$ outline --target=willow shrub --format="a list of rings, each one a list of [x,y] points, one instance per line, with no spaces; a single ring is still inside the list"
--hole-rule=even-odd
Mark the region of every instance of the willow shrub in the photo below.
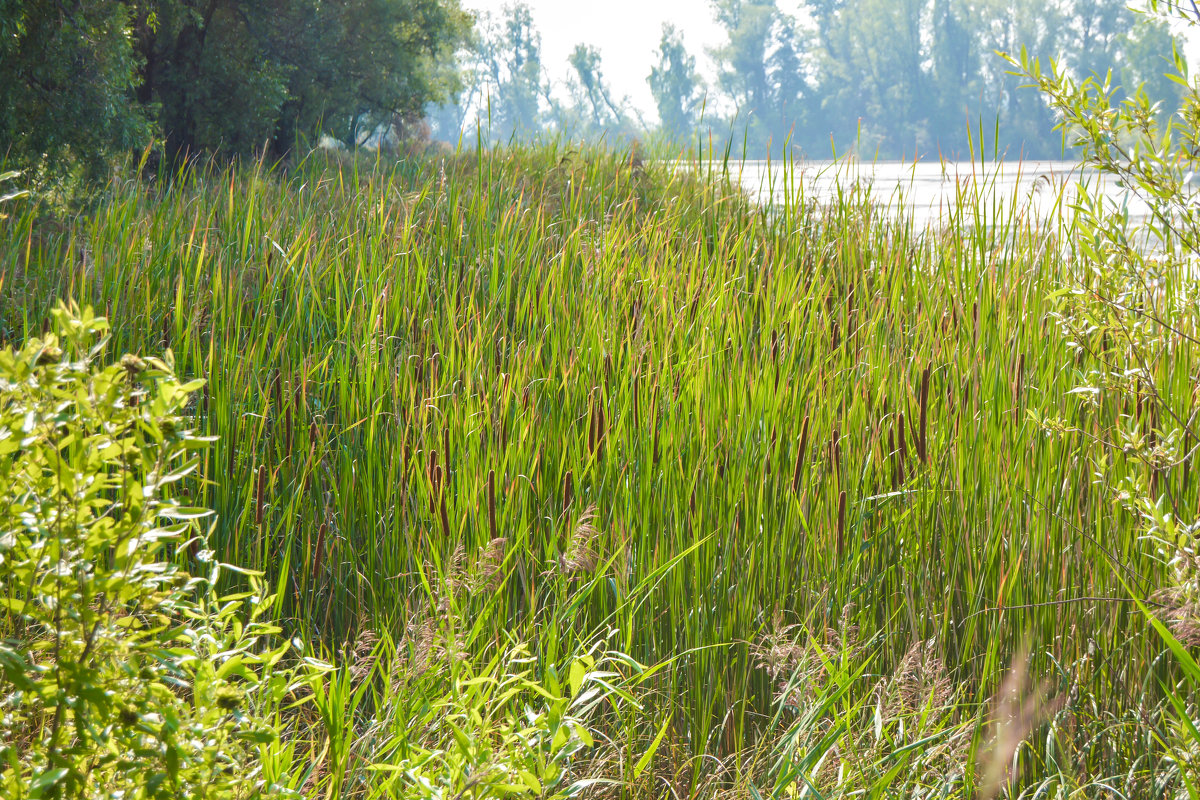
[[[1054,315],[1071,346],[1073,390],[1092,409],[1117,409],[1110,423],[1085,432],[1054,415],[1043,420],[1044,427],[1066,439],[1092,438],[1100,447],[1088,470],[1098,491],[1136,523],[1138,532],[1171,569],[1147,603],[1131,588],[1177,669],[1157,676],[1171,707],[1159,737],[1170,752],[1190,797],[1200,795],[1195,755],[1200,751],[1200,732],[1191,719],[1200,693],[1200,667],[1191,654],[1200,643],[1200,517],[1183,498],[1200,446],[1200,394],[1183,353],[1200,341],[1200,284],[1197,267],[1200,250],[1200,219],[1193,179],[1200,166],[1200,84],[1190,77],[1181,52],[1162,55],[1167,78],[1185,88],[1178,107],[1169,107],[1140,87],[1118,87],[1109,76],[1077,77],[1054,61],[1044,67],[1024,52],[1007,60],[1038,89],[1057,115],[1065,137],[1085,165],[1114,179],[1147,209],[1143,219],[1130,218],[1128,203],[1120,205],[1083,193],[1074,221],[1072,264],[1055,296]],[[1192,3],[1150,0],[1147,10],[1193,29],[1200,25],[1200,10]],[[1118,575],[1126,565],[1112,564]]]
[[[54,334],[0,354],[0,685],[0,795],[9,798],[67,797],[233,797],[274,795],[256,770],[257,748],[277,738],[264,710],[278,704],[299,674],[277,666],[290,645],[276,642],[278,629],[260,618],[267,605],[253,575],[250,592],[217,598],[212,589],[222,568],[205,549],[200,523],[211,512],[186,506],[174,487],[196,467],[197,451],[208,443],[190,430],[185,408],[201,381],[180,382],[171,361],[125,355],[117,363],[101,364],[106,320],[60,307],[54,313]],[[205,577],[192,576],[171,562],[174,548],[192,548],[196,562],[210,568]]]

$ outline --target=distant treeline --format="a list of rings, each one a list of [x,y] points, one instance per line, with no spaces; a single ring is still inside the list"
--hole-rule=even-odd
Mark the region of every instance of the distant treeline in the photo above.
[[[665,24],[655,64],[646,76],[657,106],[658,121],[646,121],[606,82],[598,50],[582,43],[573,50],[566,87],[551,82],[541,55],[541,40],[527,5],[517,1],[500,15],[477,20],[475,46],[463,54],[464,88],[453,104],[430,109],[435,135],[448,139],[480,120],[494,140],[527,140],[550,131],[589,138],[655,135],[681,144],[712,131],[760,154],[769,143],[777,153],[786,141],[802,152],[818,157],[853,147],[865,155],[897,157],[940,151],[948,156],[962,156],[967,148],[967,125],[983,127],[991,144],[1031,157],[1058,156],[1062,151],[1061,135],[1054,132],[1054,117],[1037,92],[1025,89],[996,52],[1019,53],[1023,46],[1034,58],[1053,59],[1079,78],[1107,76],[1129,93],[1141,85],[1153,99],[1177,100],[1180,87],[1165,78],[1173,36],[1165,23],[1129,10],[1126,0],[802,0],[788,14],[776,0],[713,0],[708,6],[725,33],[724,43],[708,52],[716,68],[715,81],[704,81],[678,30]]]
[[[816,157],[853,147],[866,156],[964,155],[968,122],[1010,153],[1042,158],[1062,152],[1053,116],[1037,92],[1022,89],[997,50],[1056,60],[1078,77],[1109,74],[1122,87],[1144,86],[1151,97],[1172,101],[1180,87],[1163,77],[1172,35],[1166,24],[1129,11],[1122,0],[801,0],[787,13],[776,0],[715,0],[706,6],[725,31],[724,43],[708,52],[716,67],[713,81],[704,81],[678,30],[667,25],[647,79],[657,106],[657,119],[645,119],[606,80],[598,50],[582,43],[570,55],[571,77],[564,86],[551,83],[528,5],[517,3],[475,20],[454,0],[124,0],[0,0],[0,162],[36,174],[101,174],[115,154],[146,151],[148,143],[173,164],[185,155],[287,154],[296,144],[330,136],[350,146],[426,136],[451,142],[482,127],[489,141],[528,140],[544,135],[614,140],[638,138],[680,146],[729,137],[754,156],[785,146]]]

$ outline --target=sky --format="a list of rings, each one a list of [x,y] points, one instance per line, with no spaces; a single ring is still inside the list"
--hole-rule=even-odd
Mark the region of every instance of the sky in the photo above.
[[[709,0],[527,0],[535,26],[542,38],[542,61],[553,82],[564,82],[570,69],[566,59],[577,44],[590,44],[600,50],[603,75],[617,96],[628,96],[634,106],[649,119],[655,119],[654,104],[646,79],[655,61],[664,21],[672,23],[680,30],[689,53],[696,57],[699,70],[706,78],[713,74],[705,50],[722,42],[723,32],[714,20]],[[463,0],[462,5],[469,10],[490,12],[497,18],[510,0]]]

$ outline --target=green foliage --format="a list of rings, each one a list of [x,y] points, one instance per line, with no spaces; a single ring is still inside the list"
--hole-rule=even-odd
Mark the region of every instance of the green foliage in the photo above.
[[[104,0],[86,0],[67,5],[49,0],[3,0],[0,4],[0,157],[38,173],[48,169],[61,174],[78,168],[93,176],[101,174],[109,156],[143,144],[150,129],[146,110],[133,101],[132,90],[137,85],[139,62],[129,40],[134,4]]]
[[[62,4],[40,0],[4,0],[0,9],[0,148],[15,165],[63,174],[81,165],[94,178],[117,153],[145,147],[153,135],[163,138],[168,157],[202,153],[244,155],[268,149],[278,156],[289,152],[299,138],[329,132],[353,143],[363,127],[414,115],[428,103],[445,99],[459,87],[459,74],[452,56],[468,35],[472,22],[455,0],[267,0],[140,0]]]
[[[1158,45],[1157,54],[1144,53],[1128,70],[1135,75],[1156,57],[1182,96],[1176,106],[1138,85],[1121,88],[1108,75],[1079,79],[1054,60],[1045,67],[1025,52],[1007,59],[1044,96],[1057,115],[1062,133],[1087,166],[1115,179],[1129,194],[1121,204],[1084,192],[1073,220],[1069,255],[1073,264],[1055,295],[1055,317],[1072,348],[1072,392],[1085,400],[1097,424],[1086,428],[1057,413],[1042,420],[1046,429],[1073,443],[1087,437],[1101,446],[1086,470],[1101,497],[1124,511],[1171,570],[1155,585],[1122,578],[1180,669],[1177,674],[1157,676],[1169,704],[1154,711],[1163,744],[1173,755],[1173,777],[1196,797],[1200,735],[1191,719],[1200,690],[1200,674],[1191,652],[1200,642],[1200,525],[1193,504],[1184,500],[1189,474],[1196,466],[1200,402],[1186,356],[1200,340],[1200,276],[1197,272],[1200,230],[1193,179],[1200,162],[1200,83],[1190,77],[1182,57],[1171,45],[1161,17],[1142,28],[1141,46]],[[1200,20],[1194,5],[1151,2],[1150,9],[1195,28]],[[1139,219],[1130,215],[1135,203],[1145,211]]]
[[[275,741],[275,731],[263,715],[286,695],[293,674],[276,666],[288,648],[272,644],[279,629],[261,618],[269,605],[256,578],[249,593],[219,597],[212,592],[221,570],[206,549],[197,523],[210,512],[185,505],[176,488],[199,464],[198,450],[208,442],[192,432],[185,410],[201,382],[180,383],[170,361],[126,355],[117,363],[99,366],[107,324],[87,311],[77,313],[61,307],[54,312],[55,333],[0,354],[0,689],[0,789],[7,798],[92,797],[230,798],[274,795],[256,767],[258,749]],[[203,578],[191,577],[170,558],[174,550],[191,552],[210,572]]]
[[[595,669],[596,660],[586,655],[570,662],[561,679],[552,667],[540,682],[534,675],[535,660],[524,646],[507,646],[481,665],[467,664],[455,666],[452,682],[412,723],[417,734],[412,758],[398,771],[385,764],[374,765],[380,773],[398,772],[403,796],[426,798],[460,797],[464,798],[525,797],[554,800],[575,795],[598,779],[572,777],[573,760],[596,744],[586,721],[603,702],[615,698],[617,690],[606,682],[620,675]]]
[[[325,131],[354,144],[362,133],[359,127],[415,113],[428,103],[443,100],[457,88],[458,74],[452,58],[471,26],[456,0],[341,0],[337,2],[294,0],[248,3],[237,0],[156,0],[144,4],[138,52],[144,63],[140,99],[159,108],[161,124],[169,153],[205,151],[247,155],[269,142],[274,153],[288,152],[298,137]]]

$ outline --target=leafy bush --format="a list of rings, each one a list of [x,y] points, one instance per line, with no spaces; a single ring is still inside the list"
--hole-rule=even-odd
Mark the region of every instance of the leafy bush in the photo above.
[[[80,314],[61,306],[54,313],[54,334],[0,354],[0,668],[0,794],[8,798],[71,797],[241,797],[274,795],[255,768],[257,747],[276,738],[266,715],[288,693],[295,671],[277,668],[289,645],[270,645],[279,629],[261,620],[267,603],[255,575],[248,576],[252,591],[219,598],[214,589],[224,567],[213,560],[198,524],[209,511],[185,506],[180,481],[195,470],[205,440],[192,433],[184,410],[201,381],[183,383],[175,376],[170,353],[164,360],[126,355],[116,363],[100,366],[107,323],[87,310]],[[208,573],[196,578],[174,564],[172,553],[186,550]]]
[[[1200,733],[1191,720],[1200,688],[1200,668],[1187,648],[1200,646],[1200,519],[1183,497],[1198,450],[1200,409],[1194,371],[1188,368],[1188,351],[1200,341],[1200,283],[1196,269],[1200,252],[1200,223],[1193,180],[1200,165],[1200,84],[1191,79],[1181,52],[1161,53],[1165,78],[1184,90],[1177,106],[1149,93],[1144,86],[1118,88],[1110,76],[1076,76],[1053,61],[1046,69],[1023,52],[1008,61],[1037,88],[1058,116],[1060,128],[1084,165],[1116,181],[1127,195],[1120,203],[1092,191],[1082,191],[1072,220],[1069,276],[1056,295],[1055,317],[1072,347],[1073,394],[1082,399],[1084,412],[1043,419],[1044,427],[1070,441],[1093,440],[1102,449],[1080,481],[1090,480],[1100,494],[1132,518],[1148,550],[1172,569],[1156,587],[1111,555],[1109,567],[1119,576],[1169,651],[1179,671],[1146,679],[1160,688],[1142,699],[1139,722],[1148,732],[1145,739],[1164,751],[1161,784],[1197,797],[1196,755],[1200,752]],[[1196,4],[1149,0],[1148,13],[1194,30],[1200,23]],[[1130,214],[1140,204],[1142,215]]]

